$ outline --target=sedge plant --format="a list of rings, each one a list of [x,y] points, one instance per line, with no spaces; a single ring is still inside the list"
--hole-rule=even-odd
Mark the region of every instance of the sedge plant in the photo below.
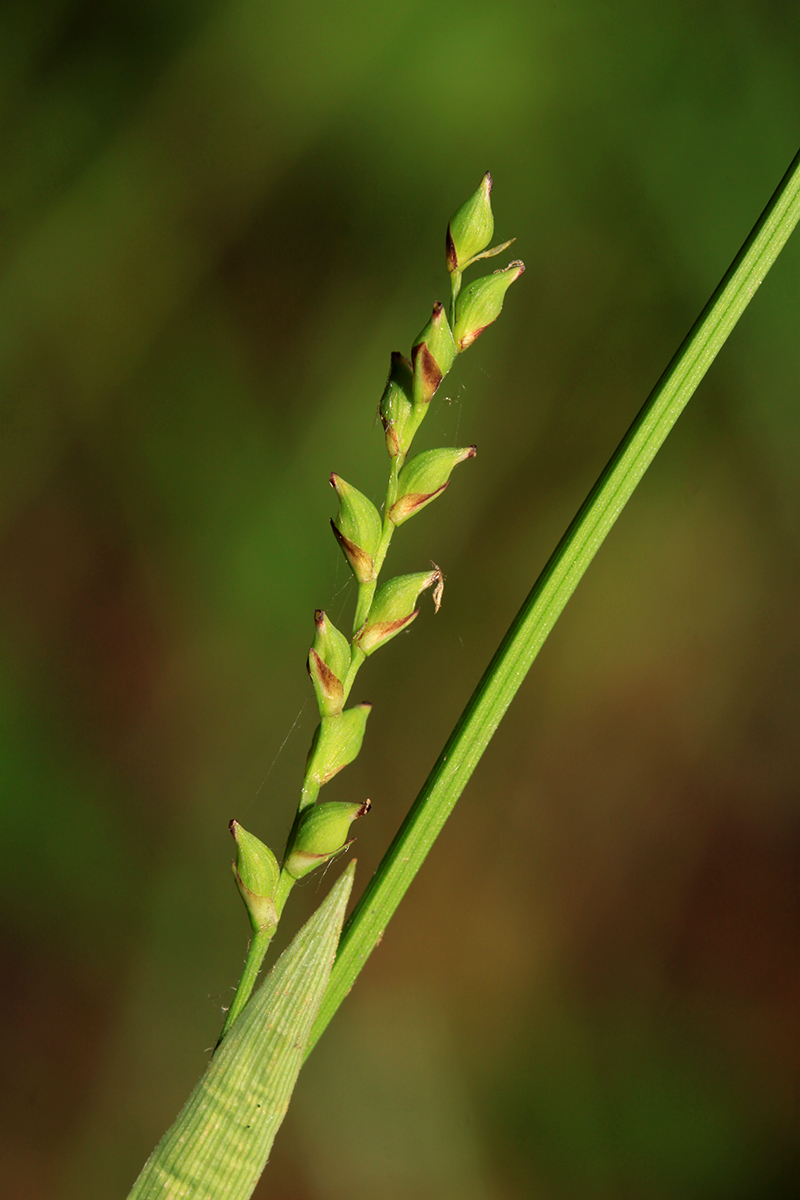
[[[320,801],[320,789],[359,754],[371,706],[361,703],[347,706],[358,673],[367,658],[413,623],[421,593],[431,589],[435,611],[439,609],[444,581],[439,567],[379,582],[394,531],[446,491],[453,468],[475,456],[475,446],[435,449],[410,456],[412,442],[441,384],[457,359],[500,314],[507,290],[525,270],[520,261],[461,286],[467,268],[508,248],[510,241],[493,247],[492,178],[487,172],[474,195],[452,216],[446,235],[446,262],[451,284],[450,317],[439,302],[412,346],[409,360],[395,353],[379,408],[390,463],[383,511],[335,472],[330,478],[339,506],[332,532],[358,584],[352,635],[345,636],[322,610],[315,613],[315,638],[306,663],[321,716],[309,751],[297,809],[280,866],[271,849],[235,821],[229,826],[236,842],[235,879],[253,931],[244,970],[207,1071],[145,1166],[129,1197],[247,1200],[259,1178],[304,1059],[353,984],[445,822],[532,663],[586,569],[800,218],[800,158],[798,154],[736,258],[644,405],[539,576],[475,690],[427,780],[342,933],[344,913],[353,880],[354,861],[278,961],[255,997],[250,995],[294,884],[347,848],[350,825],[369,811],[370,800]]]
[[[475,456],[476,446],[433,449],[409,457],[412,444],[438,390],[456,360],[500,314],[507,289],[525,271],[519,260],[461,290],[462,272],[476,260],[501,253],[511,242],[488,249],[494,226],[491,205],[492,177],[487,171],[476,193],[454,215],[447,230],[447,264],[451,280],[450,321],[441,302],[434,305],[431,318],[412,343],[410,360],[395,352],[379,408],[389,460],[388,480],[382,514],[368,498],[335,472],[329,478],[339,502],[338,517],[331,520],[332,532],[358,585],[352,636],[348,639],[321,609],[314,612],[315,638],[306,663],[321,717],[309,750],[298,807],[280,868],[272,851],[233,821],[230,826],[239,852],[232,868],[254,930],[245,968],[219,1038],[222,1042],[246,1004],[293,884],[346,848],[350,824],[370,811],[371,800],[346,802],[318,800],[322,787],[359,755],[371,707],[366,701],[346,708],[357,674],[367,658],[409,627],[419,614],[417,603],[422,593],[431,588],[435,612],[440,606],[444,583],[439,567],[393,578],[377,586],[395,531],[446,491],[455,466]]]

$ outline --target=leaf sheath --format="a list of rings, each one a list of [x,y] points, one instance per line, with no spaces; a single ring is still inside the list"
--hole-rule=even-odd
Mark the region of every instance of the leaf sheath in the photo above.
[[[305,1047],[328,980],[356,865],[354,860],[332,889],[328,897],[293,940],[219,1048],[181,1112],[147,1161],[127,1200],[248,1200],[267,1160],[275,1136],[285,1114],[303,1060]]]

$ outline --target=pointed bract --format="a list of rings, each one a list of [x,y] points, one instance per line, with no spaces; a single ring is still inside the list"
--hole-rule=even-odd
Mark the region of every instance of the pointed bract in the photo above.
[[[412,371],[411,362],[395,351],[391,357],[391,369],[380,404],[379,412],[385,433],[387,449],[391,459],[407,453],[406,430],[413,411],[412,398]]]
[[[333,671],[340,679],[344,679],[350,664],[350,646],[348,640],[336,627],[323,610],[315,610],[314,618],[315,624],[315,638],[313,647],[319,656]]]
[[[354,760],[360,751],[367,721],[372,706],[368,703],[362,703],[331,717],[323,717],[315,733],[309,755],[303,787],[311,785],[321,787],[342,769]]]
[[[373,581],[376,577],[373,557],[341,533],[334,520],[331,517],[330,522],[333,533],[359,584]]]
[[[493,182],[490,173],[486,172],[476,192],[458,209],[449,222],[446,240],[446,258],[448,271],[452,274],[458,271],[463,271],[472,259],[489,245],[494,231],[494,222],[490,200]]]
[[[505,293],[510,286],[525,270],[524,264],[520,261],[512,263],[506,268],[469,284],[460,294],[457,301],[454,333],[455,341],[459,351],[466,349],[490,324],[496,320],[502,310]]]
[[[378,509],[366,497],[336,474],[332,473],[329,481],[336,491],[340,502],[338,521],[330,520],[334,534],[359,583],[370,582],[375,579],[374,558],[381,537],[382,523]]]
[[[432,492],[426,493],[407,493],[395,502],[389,512],[390,519],[395,526],[399,526],[423,509],[449,487],[448,481]]]
[[[449,477],[455,466],[476,454],[476,446],[461,449],[449,448],[428,451],[417,455],[406,463],[398,476],[398,497],[389,511],[389,516],[394,525],[399,525],[414,515],[444,491],[449,482]]]
[[[344,701],[344,690],[343,683],[327,665],[312,646],[309,652],[307,663],[307,668],[316,695],[320,716],[331,717],[337,715],[342,709]]]
[[[365,655],[369,655],[408,626],[419,615],[414,606],[422,590],[439,585],[441,581],[441,573],[437,567],[431,572],[424,572],[397,577],[388,581],[378,590],[365,623],[354,640]]]
[[[314,644],[309,652],[307,667],[315,692],[321,716],[334,716],[341,711],[344,699],[343,681],[350,665],[350,648],[347,640],[326,616],[322,610],[315,610],[316,635]]]
[[[278,926],[274,900],[280,873],[276,857],[266,845],[243,828],[235,819],[228,825],[237,847],[237,858],[231,865],[238,888],[247,909],[253,929],[257,932]]]
[[[456,348],[443,306],[438,302],[434,306],[431,319],[416,338],[412,348],[412,361],[413,377],[412,394],[414,405],[428,404],[451,367],[456,355]]]
[[[363,804],[348,802],[323,802],[305,810],[299,820],[292,847],[284,864],[285,870],[296,879],[300,879],[326,861],[332,855],[346,848],[349,829],[352,822],[369,812],[372,803],[367,799]]]

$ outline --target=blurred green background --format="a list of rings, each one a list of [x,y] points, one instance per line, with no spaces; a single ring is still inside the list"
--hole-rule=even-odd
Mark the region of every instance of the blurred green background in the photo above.
[[[202,1070],[244,955],[247,922],[229,874],[231,816],[279,848],[288,830],[315,713],[304,665],[316,605],[346,623],[354,592],[329,530],[331,469],[379,500],[387,465],[375,412],[393,348],[405,351],[447,287],[442,240],[448,216],[492,169],[497,233],[528,266],[498,322],[457,365],[423,430],[421,446],[478,443],[478,459],[459,468],[447,496],[399,533],[389,566],[395,572],[440,564],[448,577],[443,608],[366,664],[353,697],[375,702],[363,755],[328,788],[327,798],[373,798],[373,814],[356,829],[360,886],[368,879],[502,634],[559,536],[777,184],[800,141],[800,9],[788,0],[642,5],[631,0],[443,5],[182,0],[169,4],[47,0],[0,15],[2,504],[3,1029],[2,1191],[16,1200],[122,1197]],[[765,1197],[796,1194],[800,1037],[799,606],[800,596],[800,235],[795,235],[568,607],[384,941],[306,1069],[258,1195],[282,1200]],[[325,894],[333,874],[297,889],[284,924],[295,928]]]

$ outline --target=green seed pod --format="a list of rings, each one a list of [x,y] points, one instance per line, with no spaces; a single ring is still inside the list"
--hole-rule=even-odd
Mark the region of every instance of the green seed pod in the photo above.
[[[452,274],[458,271],[463,271],[472,259],[489,245],[494,231],[494,222],[490,200],[493,183],[490,173],[486,172],[475,194],[459,208],[449,222],[446,238],[446,258],[448,271]]]
[[[284,869],[297,880],[301,878],[349,845],[346,839],[352,822],[367,813],[372,805],[368,798],[363,804],[343,802],[326,802],[312,806],[301,814],[291,848],[284,864]]]
[[[398,498],[389,511],[390,520],[396,525],[401,524],[423,508],[446,489],[449,485],[449,476],[456,465],[476,455],[475,445],[463,449],[447,448],[424,452],[413,457],[401,470],[398,479]]]
[[[333,472],[330,477],[331,486],[336,490],[340,504],[338,524],[331,519],[332,529],[359,583],[372,582],[376,577],[373,559],[381,537],[382,523],[378,509],[362,494]]]
[[[456,356],[456,348],[443,306],[437,302],[434,306],[431,319],[417,337],[412,347],[411,357],[413,372],[412,396],[414,405],[427,404],[432,398],[444,377],[448,372]]]
[[[321,716],[333,716],[341,712],[344,698],[343,680],[346,676],[350,665],[350,649],[348,641],[329,620],[321,609],[315,611],[316,636],[313,647],[309,651],[307,667],[315,692]]]
[[[397,352],[391,355],[391,369],[380,404],[379,410],[385,433],[387,449],[392,459],[407,451],[406,429],[413,410],[412,405],[412,372],[411,363]]]
[[[487,277],[474,281],[463,290],[457,300],[454,335],[458,350],[463,351],[492,323],[496,320],[502,310],[504,297],[508,288],[525,270],[524,263],[517,261]]]
[[[315,733],[309,753],[304,783],[304,788],[313,785],[319,788],[355,759],[360,751],[367,721],[372,705],[368,703],[361,703],[334,716],[323,717]]]
[[[354,640],[366,656],[408,627],[418,614],[414,607],[417,599],[423,590],[434,586],[434,604],[437,611],[441,600],[442,577],[438,567],[431,572],[406,575],[389,580],[378,590],[365,623]]]
[[[228,825],[237,847],[237,858],[231,865],[238,888],[247,909],[253,929],[257,932],[277,927],[277,922],[274,898],[278,884],[280,869],[274,854],[265,844],[244,829],[235,819]]]

